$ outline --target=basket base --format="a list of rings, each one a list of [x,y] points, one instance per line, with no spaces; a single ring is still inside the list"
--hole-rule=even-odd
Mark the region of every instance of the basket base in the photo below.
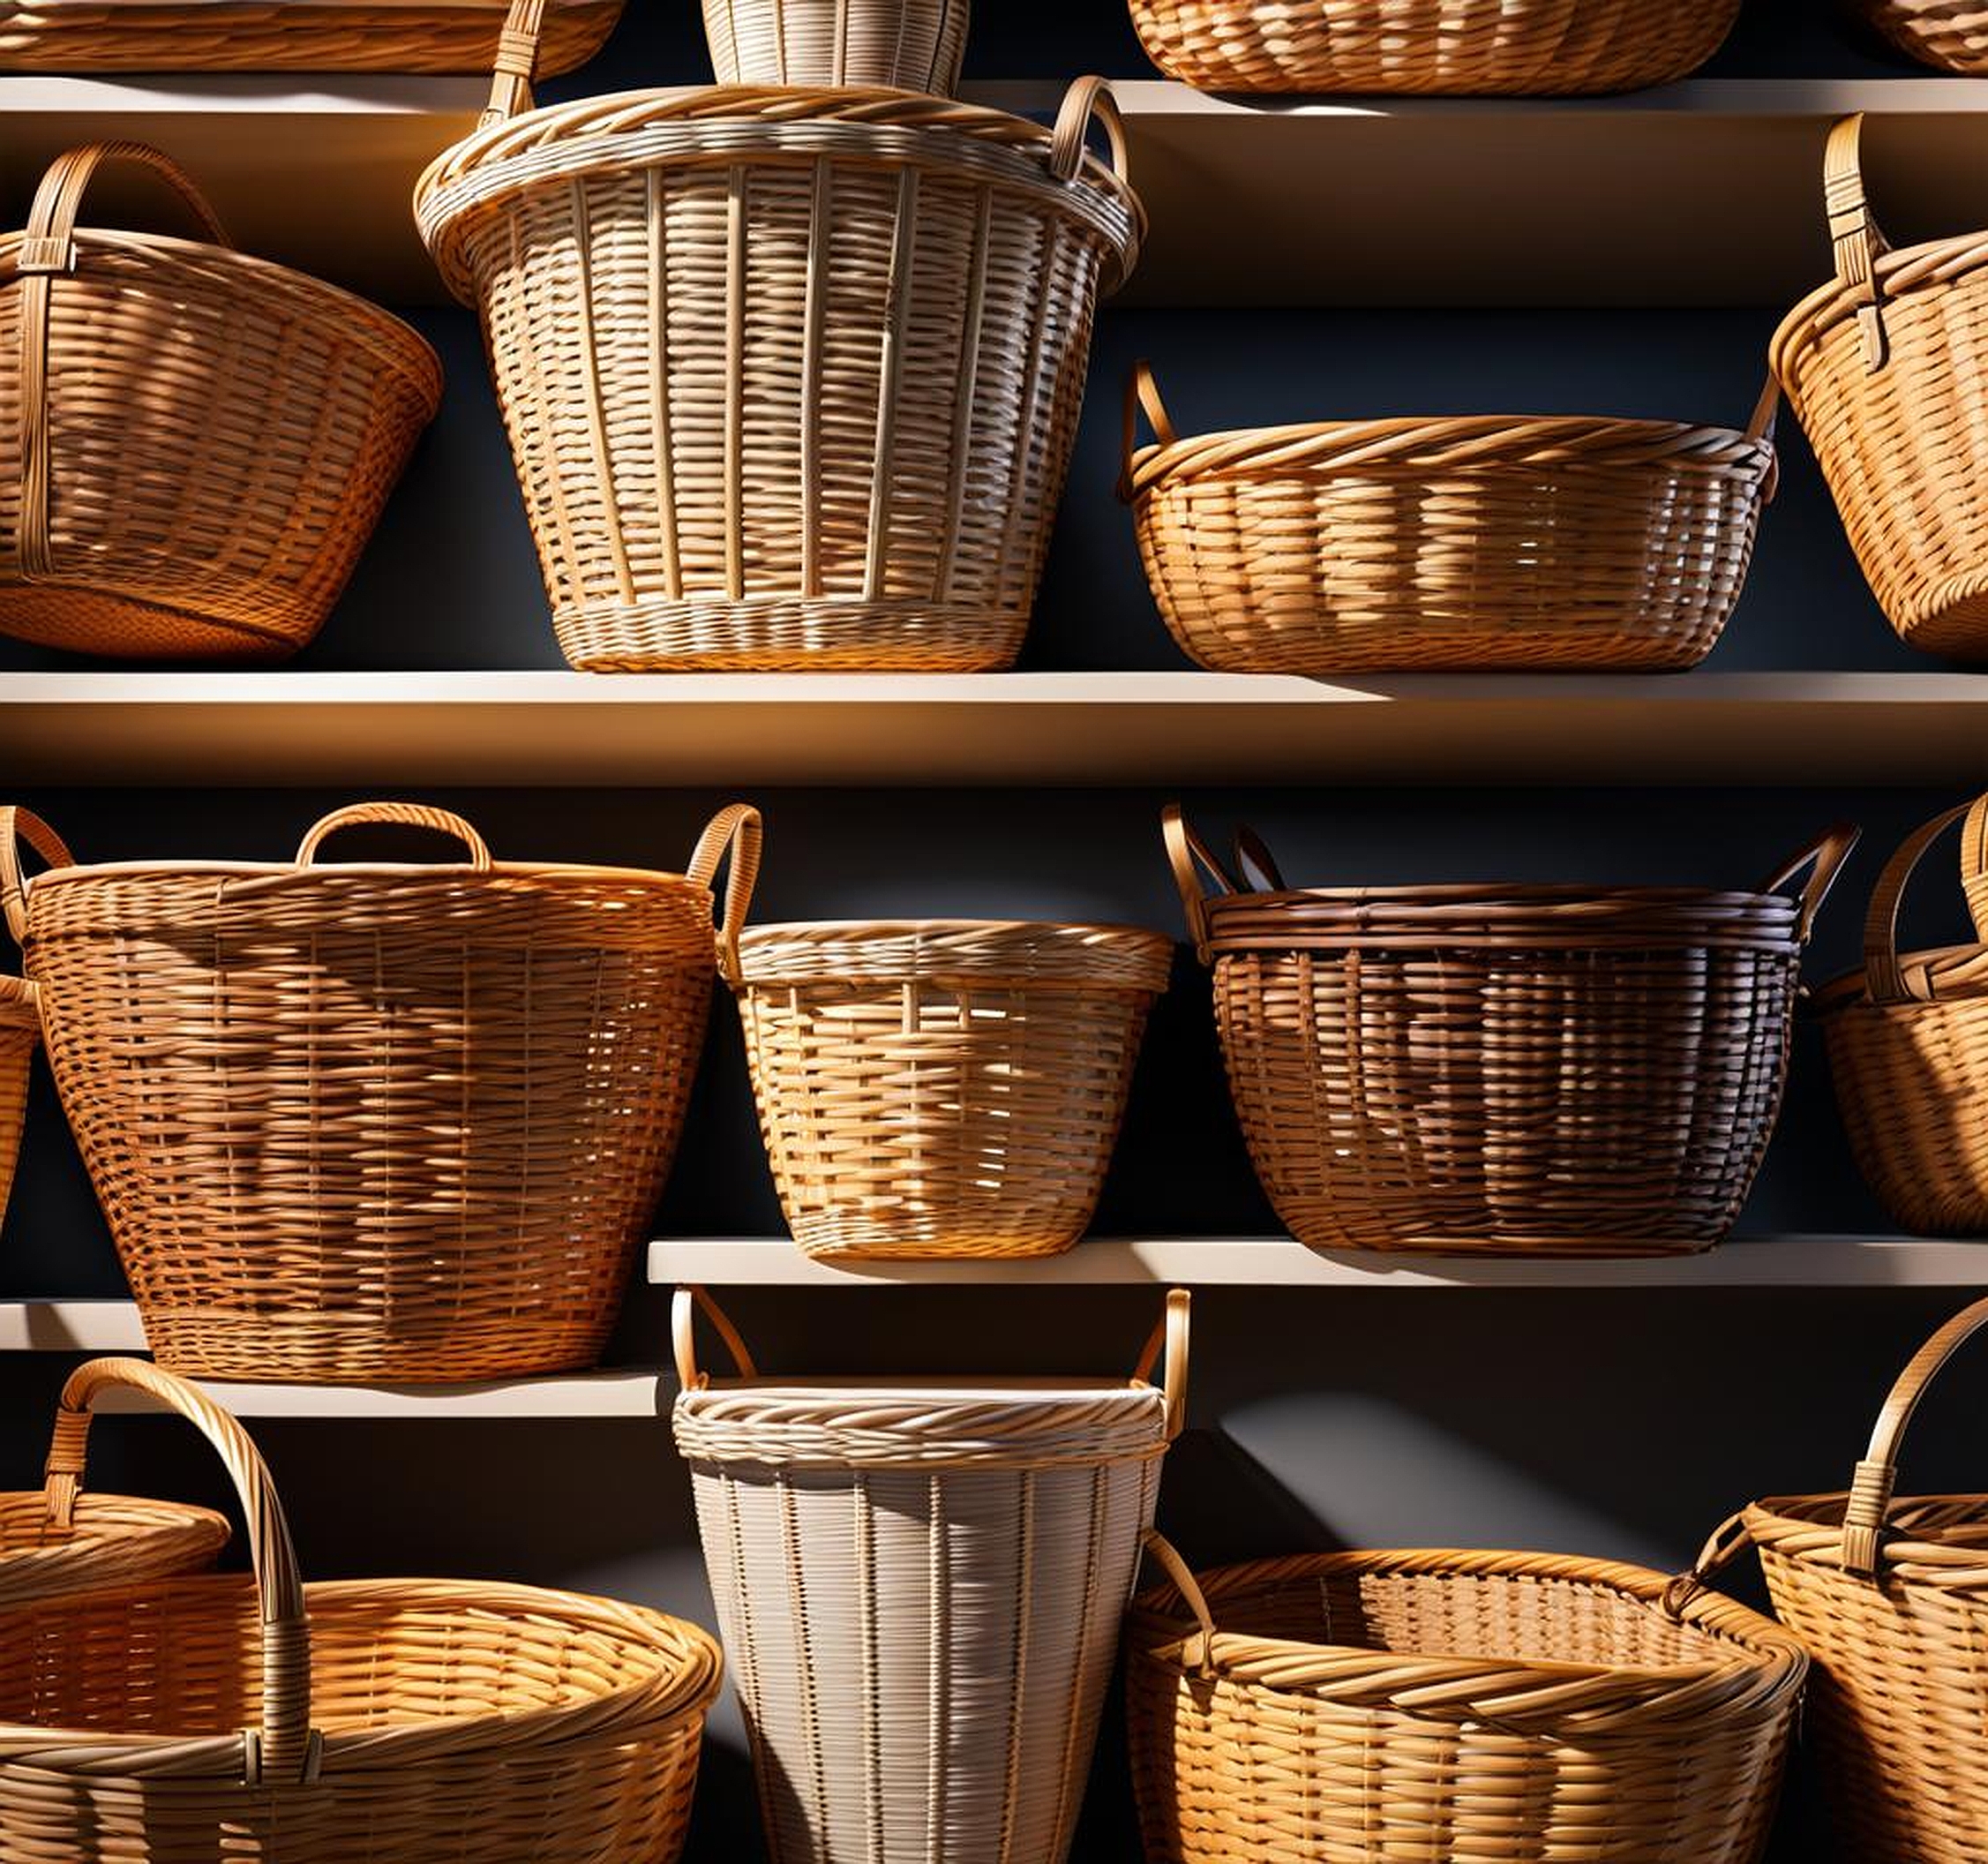
[[[595,1367],[610,1327],[486,1316],[449,1328],[431,1319],[397,1336],[379,1315],[259,1315],[214,1311],[161,1311],[140,1298],[140,1315],[148,1347],[160,1365],[184,1377],[275,1384],[380,1384],[434,1386],[582,1372]]]
[[[812,1259],[829,1261],[937,1261],[1039,1259],[1067,1253],[1081,1238],[1082,1229],[1032,1236],[976,1231],[963,1228],[935,1234],[904,1236],[845,1221],[830,1224],[793,1224],[796,1244]]]
[[[1168,627],[1179,646],[1202,668],[1217,673],[1278,673],[1312,678],[1409,671],[1577,673],[1683,672],[1700,665],[1720,635],[1721,627],[1671,635],[1632,635],[1612,631],[1558,628],[1547,631],[1519,626],[1500,628],[1340,630],[1325,616],[1315,627],[1271,637],[1253,628],[1243,641],[1227,638],[1223,618],[1205,613],[1168,614]]]
[[[1334,1227],[1309,1223],[1291,1225],[1294,1238],[1315,1253],[1339,1255],[1346,1252],[1485,1258],[1639,1259],[1700,1255],[1717,1246],[1724,1236],[1676,1237],[1514,1232],[1492,1236],[1406,1232],[1382,1236],[1370,1230],[1353,1234]]]
[[[125,597],[49,583],[0,586],[0,633],[37,645],[106,658],[269,664],[289,659],[315,635],[316,625],[293,633],[208,616]]]
[[[1938,584],[1920,605],[1917,616],[1894,624],[1901,639],[1917,650],[1978,662],[1988,662],[1988,570],[1977,569],[1953,576]]]

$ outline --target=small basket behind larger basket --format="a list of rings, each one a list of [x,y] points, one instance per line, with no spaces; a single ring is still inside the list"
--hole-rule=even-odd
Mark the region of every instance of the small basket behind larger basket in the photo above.
[[[718,85],[884,87],[949,96],[956,91],[970,18],[970,0],[702,0],[705,31]]]
[[[1877,29],[1902,51],[1929,65],[1964,76],[1988,76],[1988,11],[1979,0],[1853,0],[1856,6]]]

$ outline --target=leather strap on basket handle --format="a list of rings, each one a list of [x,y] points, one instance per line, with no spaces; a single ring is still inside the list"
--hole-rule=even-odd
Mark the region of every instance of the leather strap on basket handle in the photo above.
[[[1169,1443],[1178,1437],[1184,1424],[1189,1353],[1191,1294],[1187,1289],[1169,1289],[1164,1313],[1145,1344],[1131,1377],[1134,1383],[1146,1382],[1165,1353],[1162,1387],[1166,1402],[1166,1435]]]
[[[42,818],[23,807],[0,805],[0,905],[9,930],[17,943],[24,943],[27,928],[26,883],[19,860],[19,843],[26,842],[51,869],[74,866],[73,858],[59,836]]]
[[[1205,1676],[1212,1670],[1212,1642],[1217,1632],[1205,1596],[1187,1562],[1168,1540],[1156,1530],[1148,1529],[1143,1537],[1143,1552],[1163,1569],[1199,1626],[1191,1653],[1183,1647],[1184,1665]]]
[[[1872,372],[1883,366],[1889,357],[1876,263],[1889,247],[1870,209],[1861,166],[1860,147],[1863,116],[1860,113],[1842,118],[1833,126],[1826,145],[1824,182],[1826,207],[1836,277],[1857,304],[1857,319],[1866,368]]]
[[[1134,363],[1128,376],[1123,395],[1121,470],[1115,491],[1120,502],[1130,503],[1133,496],[1134,458],[1137,448],[1137,421],[1143,411],[1160,448],[1174,445],[1178,437],[1162,400],[1150,361],[1142,357]]]
[[[499,37],[491,95],[478,124],[481,128],[505,121],[533,107],[532,84],[536,75],[545,0],[512,0]]]
[[[1973,1304],[1941,1327],[1918,1351],[1897,1379],[1880,1411],[1865,1456],[1857,1466],[1846,1504],[1842,1555],[1844,1570],[1856,1577],[1872,1578],[1876,1575],[1880,1536],[1895,1484],[1897,1461],[1903,1436],[1924,1393],[1951,1357],[1988,1323],[1988,1299]]]
[[[1861,830],[1851,823],[1833,823],[1816,841],[1787,861],[1759,890],[1763,893],[1779,892],[1806,869],[1807,876],[1797,895],[1799,908],[1797,936],[1804,944],[1812,935],[1814,920],[1848,859],[1860,840]]]
[[[50,1522],[68,1526],[83,1476],[93,1404],[106,1391],[125,1387],[144,1394],[194,1424],[222,1459],[244,1511],[262,1621],[261,1716],[259,1726],[243,1731],[245,1781],[306,1781],[318,1771],[322,1743],[310,1725],[311,1692],[309,1633],[304,1590],[287,1522],[269,1472],[251,1439],[230,1414],[194,1387],[148,1362],[113,1357],[89,1362],[72,1372],[63,1390],[47,1465],[45,1499]]]
[[[493,864],[491,851],[476,830],[462,817],[450,811],[422,804],[378,800],[349,806],[326,815],[311,828],[301,843],[293,865],[299,869],[311,867],[325,840],[343,830],[362,825],[392,825],[413,827],[446,835],[462,843],[469,854],[469,865],[479,874],[490,871]]]
[[[701,1312],[718,1334],[733,1362],[736,1376],[748,1380],[759,1377],[754,1361],[737,1327],[712,1297],[701,1287],[686,1285],[678,1287],[672,1297],[671,1323],[673,1355],[681,1390],[704,1389],[709,1383],[709,1376],[698,1366],[695,1346],[695,1322]]]
[[[722,919],[717,928],[718,963],[727,981],[736,989],[743,983],[739,943],[760,869],[763,837],[761,812],[749,804],[732,803],[719,810],[700,836],[686,869],[686,878],[708,890],[729,850],[730,866]]]
[[[74,233],[85,192],[97,169],[109,161],[147,166],[179,197],[210,244],[230,245],[226,232],[191,177],[163,153],[144,143],[118,141],[83,145],[57,157],[44,175],[34,197],[18,252],[15,272],[19,280],[18,380],[20,411],[19,501],[17,545],[20,575],[30,582],[53,574],[50,528],[52,492],[49,342],[54,279],[74,272],[78,258]]]
[[[1169,803],[1162,810],[1161,822],[1164,841],[1183,906],[1188,929],[1200,960],[1205,965],[1211,958],[1206,906],[1209,897],[1241,895],[1246,890],[1237,884],[1203,840],[1188,823],[1179,804]],[[1217,896],[1207,894],[1202,883],[1203,874],[1216,883]]]
[[[1969,849],[1978,849],[1983,834],[1988,833],[1988,795],[1969,805],[1956,806],[1923,824],[1902,842],[1881,873],[1872,897],[1866,916],[1864,935],[1864,981],[1868,996],[1873,1003],[1899,1003],[1924,996],[1906,976],[1897,950],[1897,914],[1906,889],[1924,854],[1947,828],[1967,817],[1970,831],[1963,837],[1962,876],[1967,877]]]

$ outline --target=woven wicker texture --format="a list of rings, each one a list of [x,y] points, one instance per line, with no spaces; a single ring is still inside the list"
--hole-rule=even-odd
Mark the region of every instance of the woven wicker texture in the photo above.
[[[1947,811],[1918,829],[1894,854],[1874,891],[1866,921],[1864,966],[1817,994],[1841,1114],[1859,1167],[1894,1221],[1924,1235],[1988,1232],[1988,948],[1980,944],[1900,953],[1895,925],[1901,899],[1918,863],[1941,834],[1964,818],[1960,871],[1978,927],[1988,923],[1988,795],[1968,806]]]
[[[311,640],[342,590],[410,450],[439,405],[439,366],[425,342],[397,319],[335,287],[235,252],[191,181],[160,152],[135,143],[87,145],[58,158],[44,177],[24,232],[0,237],[0,631],[47,645],[104,655],[239,660],[280,659]],[[77,217],[92,176],[109,161],[143,164],[172,187],[205,241],[78,227]]]
[[[498,864],[466,822],[416,805],[368,804],[334,814],[310,831],[294,864],[57,866],[23,888],[14,841],[16,811],[0,811],[0,892],[41,993],[49,1058],[157,1357],[174,1368],[214,1378],[436,1381],[517,1376],[590,1365],[611,1329],[636,1245],[665,1176],[705,1032],[715,949],[709,881],[735,837],[725,925],[735,934],[757,868],[758,816],[740,805],[720,812],[681,876],[598,868]],[[377,821],[413,823],[456,837],[468,859],[435,866],[319,865],[319,846],[335,829]]]
[[[703,18],[716,79],[722,85],[887,87],[949,96],[956,90],[970,18],[970,0],[703,0]]]
[[[1176,1290],[1130,1381],[761,1380],[734,1328],[715,1314],[742,1377],[713,1386],[699,1369],[692,1339],[692,1292],[679,1291],[674,1319],[681,1393],[672,1414],[678,1446],[689,1464],[707,1565],[747,1725],[773,1864],[1063,1864],[1165,1449],[1181,1423],[1186,1372],[1187,1295]],[[1145,1383],[1165,1348],[1165,1391]]]
[[[1168,980],[1173,945],[1162,936],[1121,927],[959,921],[767,926],[741,938],[738,996],[761,1129],[788,1224],[801,1248],[816,1257],[1018,1257],[1056,1253],[1077,1242],[1089,1224],[1120,1125],[1149,1005]]]
[[[1221,1569],[1196,1578],[1154,1537],[1175,1580],[1140,1596],[1129,1625],[1127,1704],[1142,1825],[1151,1864],[1290,1864],[1295,1860],[1441,1860],[1446,1864],[1750,1864],[1763,1849],[1806,1665],[1797,1642],[1766,1619],[1716,1595],[1699,1594],[1675,1620],[1662,1607],[1664,1577],[1631,1566],[1554,1555],[1437,1550],[1303,1556]]]
[[[1524,885],[1289,890],[1253,835],[1239,836],[1239,868],[1259,890],[1244,891],[1170,808],[1162,826],[1198,955],[1213,967],[1216,1014],[1237,1114],[1264,1191],[1294,1236],[1310,1247],[1594,1255],[1673,1254],[1712,1246],[1731,1228],[1765,1150],[1782,1101],[1801,952],[1815,913],[1857,836],[1835,827],[1756,893]],[[1797,898],[1777,891],[1810,869]],[[1220,891],[1204,897],[1197,863]]]
[[[641,93],[509,117],[522,86],[500,76],[491,125],[444,155],[417,184],[416,211],[452,289],[478,305],[563,651],[582,669],[1005,667],[1020,647],[1075,433],[1096,297],[1131,269],[1143,216],[1123,178],[1123,132],[1099,80],[1073,86],[1054,134],[1016,116],[898,92],[739,89]],[[1110,135],[1110,168],[1084,151],[1093,117]],[[525,33],[538,0],[515,0],[514,29]]]
[[[1978,431],[1983,350],[1988,346],[1988,233],[1977,232],[1892,252],[1868,207],[1859,159],[1861,116],[1837,123],[1827,143],[1825,189],[1836,276],[1793,309],[1772,339],[1769,365],[1801,419],[1873,593],[1902,640],[1928,651],[1963,658],[1988,658],[1988,455]]]
[[[0,1611],[0,1855],[28,1864],[112,1857],[137,1864],[675,1864],[687,1818],[704,1715],[720,1681],[716,1646],[697,1627],[637,1608],[566,1593],[480,1582],[372,1581],[302,1587],[281,1507],[256,1449],[232,1418],[197,1391],[139,1361],[98,1361],[74,1374],[64,1396],[71,1435],[79,1439],[93,1395],[112,1385],[133,1386],[189,1417],[221,1454],[246,1510],[254,1575],[172,1581]]]
[[[1177,438],[1147,364],[1138,363],[1126,386],[1122,497],[1130,502],[1144,568],[1168,628],[1184,652],[1211,670],[1311,674],[1396,668],[1673,669],[1696,665],[1717,641],[1747,576],[1760,511],[1775,484],[1770,395],[1745,432],[1667,423],[1565,417],[1365,421],[1277,427]],[[1136,417],[1143,407],[1158,443],[1136,445]]]
[[[24,980],[0,976],[0,1221],[4,1221],[18,1160],[28,1091],[30,1064],[40,1040],[40,1018],[34,987]]]
[[[1805,1644],[1817,1665],[1804,1725],[1817,1748],[1843,1856],[1858,1864],[1982,1864],[1988,1860],[1988,1748],[1981,1738],[1988,1712],[1988,1494],[1894,1499],[1902,1442],[1921,1397],[1948,1359],[1988,1322],[1988,1302],[1977,1303],[1938,1331],[1897,1379],[1847,1492],[1762,1499],[1715,1533],[1680,1594],[1719,1570],[1751,1541],[1758,1549],[1777,1617]]]
[[[1931,65],[1965,76],[1988,76],[1988,10],[1980,0],[1856,0],[1857,9],[1901,49]]]
[[[1740,11],[1740,0],[1131,0],[1131,17],[1148,56],[1167,74],[1202,90],[1252,92],[1351,92],[1475,94],[1597,94],[1632,89],[1681,79],[1710,57],[1723,42]]]
[[[372,5],[329,0],[253,0],[253,4],[147,4],[147,0],[109,0],[100,5],[34,4],[11,4],[0,23],[0,69],[59,71],[102,70],[471,71],[489,69],[497,51],[503,11],[488,4]],[[549,0],[538,63],[543,76],[568,71],[599,50],[619,18],[623,0]]]

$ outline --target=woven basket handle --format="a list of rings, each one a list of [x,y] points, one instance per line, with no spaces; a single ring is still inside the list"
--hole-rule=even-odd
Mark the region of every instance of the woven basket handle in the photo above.
[[[536,73],[546,0],[512,0],[499,37],[491,95],[478,123],[481,128],[506,120],[533,107],[532,85]]]
[[[1200,961],[1209,963],[1211,957],[1206,906],[1209,898],[1236,895],[1247,891],[1239,885],[1187,821],[1179,804],[1169,804],[1163,808],[1161,818],[1163,839],[1183,906],[1188,928]],[[1203,876],[1214,883],[1215,893],[1212,895],[1203,886]]]
[[[1862,835],[1857,824],[1838,822],[1782,867],[1759,890],[1763,893],[1777,893],[1805,872],[1806,877],[1797,896],[1799,906],[1797,936],[1804,944],[1812,935],[1814,920]]]
[[[1146,1383],[1164,1356],[1161,1387],[1166,1404],[1166,1435],[1169,1443],[1178,1437],[1185,1423],[1187,1383],[1189,1363],[1191,1293],[1184,1288],[1169,1289],[1164,1312],[1146,1342],[1132,1375],[1132,1383]]]
[[[732,1362],[736,1377],[750,1379],[759,1377],[756,1366],[740,1333],[715,1299],[701,1286],[679,1286],[672,1297],[671,1316],[672,1347],[680,1389],[686,1391],[706,1388],[710,1378],[698,1364],[695,1341],[695,1320],[701,1312],[718,1334]]]
[[[1160,447],[1174,446],[1178,437],[1160,395],[1150,361],[1141,358],[1135,362],[1128,376],[1123,396],[1121,472],[1116,485],[1116,494],[1121,502],[1129,503],[1132,500],[1134,460],[1137,447],[1137,422],[1142,410]]]
[[[1074,79],[1067,90],[1052,132],[1048,162],[1053,174],[1062,181],[1075,180],[1082,169],[1091,129],[1094,124],[1105,132],[1110,170],[1122,184],[1129,181],[1129,150],[1123,119],[1106,78],[1092,74]]]
[[[491,852],[477,831],[461,816],[447,810],[419,804],[378,800],[349,806],[325,816],[309,830],[300,845],[293,864],[297,870],[312,867],[325,840],[348,828],[366,825],[393,825],[419,828],[448,836],[462,843],[469,854],[469,866],[479,874],[490,871],[493,864]]]
[[[1216,1628],[1206,1597],[1190,1567],[1171,1542],[1156,1530],[1147,1529],[1143,1537],[1143,1552],[1163,1569],[1199,1626],[1192,1652],[1183,1648],[1184,1665],[1204,1675],[1211,1674]]]
[[[1892,1004],[1930,998],[1930,988],[1918,985],[1906,976],[1897,949],[1897,915],[1906,890],[1924,853],[1947,829],[1965,819],[1962,858],[1962,885],[1988,871],[1988,794],[1969,804],[1953,808],[1921,825],[1898,848],[1883,870],[1872,893],[1864,928],[1864,985],[1872,1003]]]
[[[734,802],[719,810],[700,836],[686,869],[686,878],[708,890],[729,852],[730,866],[722,918],[717,929],[718,962],[725,979],[735,989],[742,984],[739,943],[760,869],[763,838],[762,818],[754,806]]]
[[[67,868],[76,864],[64,841],[42,818],[23,807],[0,805],[0,905],[9,930],[17,943],[24,943],[27,928],[26,883],[20,865],[19,845],[24,841],[51,868]]]
[[[1782,394],[1779,380],[1770,372],[1744,432],[1745,439],[1767,444],[1770,450],[1770,460],[1762,489],[1762,503],[1770,505],[1777,495],[1781,477],[1781,457],[1774,440]]]
[[[1926,1389],[1956,1352],[1988,1323],[1988,1299],[1973,1304],[1941,1327],[1911,1360],[1894,1383],[1874,1427],[1865,1457],[1857,1465],[1846,1504],[1842,1556],[1844,1571],[1863,1579],[1876,1575],[1880,1533],[1894,1490],[1897,1461],[1903,1436]]]
[[[244,1778],[249,1783],[311,1779],[318,1770],[320,1742],[310,1725],[310,1653],[305,1598],[289,1530],[268,1469],[251,1439],[231,1415],[197,1388],[151,1363],[115,1357],[87,1363],[71,1373],[63,1391],[46,1467],[45,1500],[50,1522],[67,1527],[83,1477],[93,1404],[104,1391],[124,1387],[145,1394],[193,1424],[221,1457],[244,1509],[262,1622],[262,1707],[260,1726],[244,1731]]]
[[[1824,183],[1826,208],[1836,278],[1857,304],[1857,318],[1866,369],[1874,372],[1887,363],[1888,351],[1877,261],[1890,248],[1870,209],[1861,166],[1860,151],[1863,114],[1841,118],[1832,128],[1826,146]]]

